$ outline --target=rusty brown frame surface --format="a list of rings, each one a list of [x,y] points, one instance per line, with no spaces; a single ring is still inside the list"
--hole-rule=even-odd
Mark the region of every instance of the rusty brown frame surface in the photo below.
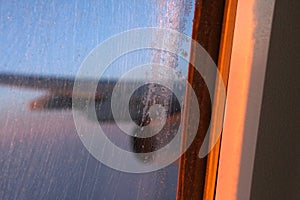
[[[190,200],[196,200],[205,199],[209,200],[214,199],[218,164],[220,147],[221,143],[220,138],[212,151],[205,157],[201,159],[197,156],[209,125],[211,117],[211,106],[225,106],[223,105],[218,105],[218,93],[214,94],[215,102],[211,104],[208,91],[204,81],[191,65],[189,67],[188,80],[196,93],[200,108],[200,119],[198,131],[195,139],[186,152],[182,155],[180,159],[177,194],[177,200],[189,199]],[[217,65],[226,87],[227,88],[229,69],[235,20],[237,3],[238,0],[196,0],[194,18],[192,38],[195,40],[206,50]],[[189,114],[193,107],[189,101],[190,91],[187,91],[187,97],[185,103],[186,107],[185,112],[185,119],[184,124],[190,124],[193,120],[193,116]],[[195,47],[191,46],[191,59],[195,59],[198,53],[194,51]],[[187,130],[188,129],[184,128],[183,133],[183,140]],[[211,135],[214,135],[214,128],[212,125],[211,130]],[[184,141],[182,145],[186,145]]]

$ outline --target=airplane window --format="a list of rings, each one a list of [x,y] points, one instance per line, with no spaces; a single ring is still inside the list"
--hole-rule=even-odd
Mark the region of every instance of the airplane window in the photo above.
[[[82,142],[74,121],[72,110],[76,101],[76,111],[84,124],[91,128],[101,125],[106,137],[118,147],[131,152],[140,153],[136,158],[142,163],[163,162],[163,160],[149,158],[143,154],[160,149],[174,138],[173,129],[178,129],[183,98],[177,99],[171,89],[178,89],[184,94],[184,84],[170,89],[156,83],[142,85],[133,92],[129,100],[129,113],[137,128],[133,130],[134,134],[141,135],[142,128],[153,121],[154,127],[159,125],[162,119],[154,119],[149,105],[164,105],[156,108],[166,112],[166,125],[162,129],[170,134],[161,134],[158,139],[154,136],[147,138],[129,136],[123,133],[116,123],[111,108],[113,89],[119,79],[127,72],[138,66],[153,62],[173,68],[179,78],[187,78],[188,64],[184,59],[169,52],[153,49],[142,49],[121,55],[108,66],[98,83],[94,101],[90,101],[90,96],[72,93],[77,74],[83,64],[98,45],[115,35],[136,28],[155,27],[172,29],[191,37],[195,4],[194,0],[123,1],[119,0],[90,2],[80,1],[66,2],[54,0],[45,2],[32,0],[33,1],[1,1],[0,6],[0,113],[0,199],[146,199],[175,199],[178,179],[178,160],[159,170],[143,173],[131,173],[119,171],[101,163],[91,154]],[[156,77],[159,73],[152,70],[134,74],[135,78],[127,77],[120,87],[129,88],[130,84],[148,75]],[[84,77],[83,82],[98,79],[100,75],[91,71]],[[106,53],[109,55],[120,48],[118,44]],[[131,127],[126,121],[122,121],[124,127]],[[89,110],[96,110],[96,119]]]

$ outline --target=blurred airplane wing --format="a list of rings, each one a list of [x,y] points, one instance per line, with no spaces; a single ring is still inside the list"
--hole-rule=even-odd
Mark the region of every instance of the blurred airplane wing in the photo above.
[[[48,93],[46,95],[32,101],[29,105],[30,109],[36,110],[47,109],[68,109],[72,108],[72,98],[82,99],[82,101],[86,101],[91,98],[90,92],[84,91],[73,95],[73,87],[75,82],[75,78],[52,76],[48,76],[26,75],[18,74],[0,73],[0,85],[21,88],[32,89],[36,91],[44,91]],[[102,80],[98,82],[98,86],[94,96],[97,100],[110,96],[113,90],[114,85],[116,84],[116,80]],[[79,80],[78,83],[84,87],[88,88],[90,84],[95,83],[96,80],[87,80]]]
[[[14,86],[20,88],[26,88],[36,90],[42,90],[47,91],[51,93],[60,94],[70,96],[72,96],[73,88],[75,82],[75,78],[66,77],[50,76],[25,75],[18,74],[0,73],[0,85]],[[96,96],[103,94],[110,93],[117,81],[114,80],[102,80],[98,82],[98,87],[96,92]],[[97,80],[91,80],[85,79],[87,80],[80,80],[79,83],[87,86]],[[82,97],[85,97],[84,90],[82,93]]]

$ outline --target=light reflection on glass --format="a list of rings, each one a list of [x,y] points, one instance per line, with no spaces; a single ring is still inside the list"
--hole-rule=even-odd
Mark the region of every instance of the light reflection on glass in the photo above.
[[[0,85],[1,114],[0,121],[0,199],[121,199],[174,199],[176,194],[177,178],[178,167],[176,163],[164,169],[151,173],[138,175],[119,172],[111,169],[100,163],[91,156],[81,143],[77,135],[70,109],[70,97],[68,81],[72,81],[82,61],[92,49],[102,41],[115,34],[133,28],[151,26],[175,29],[190,36],[193,12],[193,1],[187,0],[180,3],[174,0],[162,1],[135,1],[131,2],[121,1],[113,1],[94,3],[86,3],[82,1],[76,1],[72,4],[58,1],[44,3],[37,1],[25,2],[1,2],[0,41]],[[153,61],[175,68],[185,77],[187,72],[187,64],[180,59],[168,53],[151,50],[147,51],[134,52],[124,56],[111,65],[106,74],[107,79],[114,80],[134,66]],[[118,143],[120,131],[112,122],[99,122],[104,124],[110,139]],[[120,141],[121,145],[132,149],[132,141]],[[87,117],[83,115],[83,123],[96,124]],[[53,96],[53,90],[61,91],[60,95]],[[166,91],[166,96],[170,98],[170,92]]]

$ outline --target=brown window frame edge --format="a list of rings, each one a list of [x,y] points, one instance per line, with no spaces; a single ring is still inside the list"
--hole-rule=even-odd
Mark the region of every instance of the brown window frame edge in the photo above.
[[[196,0],[195,5],[194,20],[192,32],[192,38],[202,45],[210,55],[217,65],[220,73],[223,79],[226,90],[229,76],[229,72],[235,22],[237,6],[238,0],[214,0],[210,1],[200,0]],[[181,157],[179,161],[179,167],[177,193],[177,200],[190,199],[200,199],[211,200],[215,198],[216,183],[221,142],[221,136],[212,150],[205,158],[200,159],[198,156],[199,150],[204,138],[205,126],[203,130],[199,127],[196,137],[192,144],[188,149]],[[210,112],[210,109],[207,110],[207,106],[211,106],[209,99],[209,95],[205,91],[205,84],[202,78],[194,71],[193,66],[189,66],[188,76],[188,80],[197,94],[201,115],[202,113],[201,106],[206,108],[204,112],[205,117],[200,118],[200,125],[210,123],[210,114],[205,112]],[[186,107],[184,115],[186,116],[183,124],[187,124],[189,120],[193,120],[189,113],[189,109],[193,109],[189,105],[189,91],[187,91],[187,97],[185,101]],[[218,99],[218,93],[215,92],[213,106],[222,106]],[[214,126],[211,126],[210,131],[211,137],[214,137]],[[186,130],[184,127],[183,134],[183,147],[185,144],[185,136]],[[193,53],[195,48],[191,46],[191,59],[193,59]],[[200,92],[200,96],[196,92]]]

